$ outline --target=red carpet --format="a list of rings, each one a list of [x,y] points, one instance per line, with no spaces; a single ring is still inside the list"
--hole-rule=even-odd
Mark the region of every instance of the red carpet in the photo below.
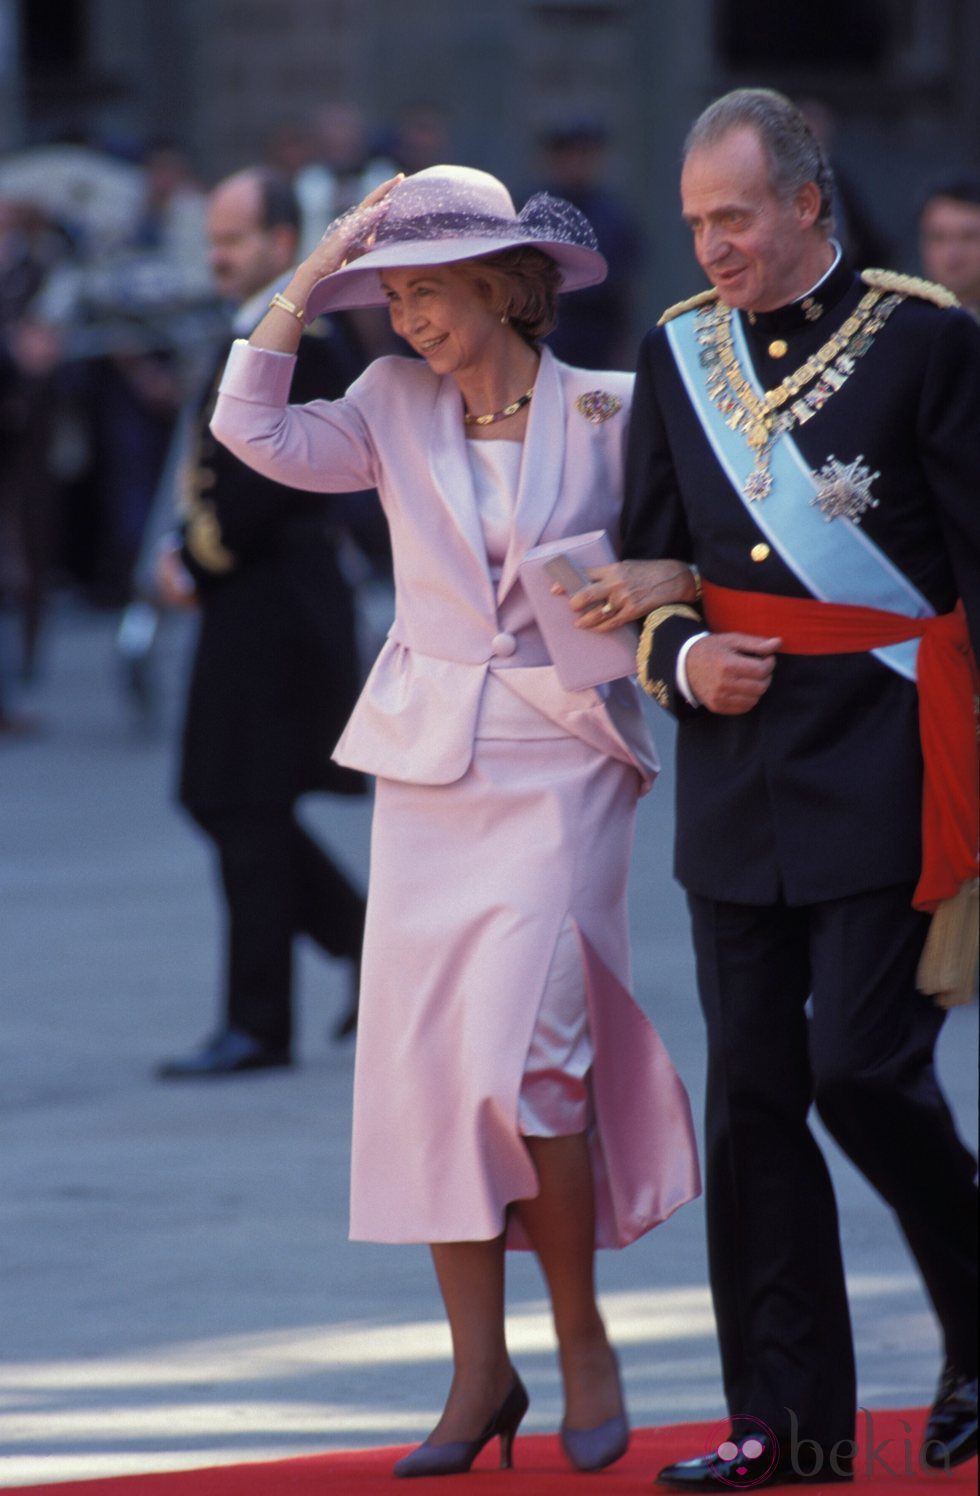
[[[57,1492],[69,1496],[325,1496],[366,1496],[403,1491],[414,1496],[575,1496],[650,1496],[656,1489],[651,1478],[665,1463],[710,1449],[712,1440],[725,1436],[724,1426],[687,1424],[635,1431],[629,1453],[611,1469],[594,1475],[579,1474],[569,1469],[554,1435],[518,1437],[515,1447],[516,1469],[512,1472],[496,1471],[496,1440],[474,1465],[475,1478],[461,1476],[414,1480],[410,1485],[395,1482],[389,1473],[402,1448],[335,1453],[282,1461],[199,1470],[9,1488],[36,1496]],[[944,1493],[948,1496],[964,1496],[977,1491],[977,1467],[975,1459],[947,1474],[920,1471],[918,1453],[925,1410],[860,1413],[857,1427],[858,1451],[854,1487],[815,1481],[803,1488],[812,1496],[840,1496],[842,1490],[871,1487],[882,1496],[892,1492]],[[719,1496],[738,1487],[718,1484]],[[808,1468],[801,1451],[800,1468]]]

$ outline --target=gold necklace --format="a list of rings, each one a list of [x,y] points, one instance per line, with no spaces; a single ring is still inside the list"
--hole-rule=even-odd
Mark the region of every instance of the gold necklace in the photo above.
[[[749,501],[763,500],[770,493],[773,481],[769,466],[773,446],[780,435],[811,419],[849,378],[858,359],[869,349],[876,335],[903,298],[898,295],[884,296],[880,290],[872,289],[864,294],[856,310],[821,348],[776,387],[757,395],[739,364],[733,345],[732,309],[720,303],[702,309],[697,315],[697,338],[702,347],[700,360],[707,372],[707,393],[724,417],[730,429],[741,432],[755,456],[755,466],[742,487]]]
[[[464,423],[468,425],[487,426],[512,416],[526,406],[531,400],[534,390],[534,385],[514,401],[497,411],[482,415],[474,415],[464,410]]]

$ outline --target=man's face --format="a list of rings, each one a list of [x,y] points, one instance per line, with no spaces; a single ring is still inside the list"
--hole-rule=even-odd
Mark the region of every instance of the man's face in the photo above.
[[[290,265],[289,255],[283,256],[283,234],[281,229],[266,229],[261,224],[261,196],[257,184],[247,181],[237,181],[215,188],[209,203],[207,226],[209,246],[209,260],[217,288],[222,296],[241,303],[266,286]]]
[[[770,182],[770,163],[756,130],[737,126],[713,144],[693,149],[685,162],[681,180],[682,216],[692,231],[696,258],[724,302],[737,309],[763,311],[780,307],[806,293],[827,268],[829,257],[826,240],[812,232],[819,213],[819,193],[814,184],[808,184],[790,200],[777,195]]]
[[[980,206],[937,196],[927,204],[920,222],[921,260],[926,277],[943,285],[953,292],[965,306],[980,308]]]

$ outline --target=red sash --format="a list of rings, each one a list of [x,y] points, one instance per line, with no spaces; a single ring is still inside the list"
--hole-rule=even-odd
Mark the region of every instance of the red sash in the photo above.
[[[762,637],[780,637],[782,653],[811,655],[862,652],[917,637],[922,638],[918,654],[919,728],[924,767],[922,818],[923,856],[921,876],[913,898],[914,908],[931,911],[978,875],[978,809],[976,697],[978,686],[977,668],[970,644],[962,602],[949,614],[919,619],[877,609],[722,588],[703,582],[704,613],[712,632],[743,632]]]

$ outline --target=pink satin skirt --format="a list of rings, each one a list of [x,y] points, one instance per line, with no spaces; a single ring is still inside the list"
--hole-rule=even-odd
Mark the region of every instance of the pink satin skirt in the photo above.
[[[535,712],[534,737],[479,737],[469,771],[455,783],[433,787],[383,779],[377,782],[355,1075],[351,1204],[351,1238],[381,1242],[487,1240],[507,1230],[509,1246],[525,1246],[518,1219],[507,1206],[537,1193],[537,1177],[522,1137],[588,1130],[596,1196],[597,1246],[624,1246],[699,1193],[698,1170],[688,1098],[654,1029],[631,997],[626,893],[638,783],[637,771],[562,732]],[[481,723],[483,733],[515,729],[495,715]]]

